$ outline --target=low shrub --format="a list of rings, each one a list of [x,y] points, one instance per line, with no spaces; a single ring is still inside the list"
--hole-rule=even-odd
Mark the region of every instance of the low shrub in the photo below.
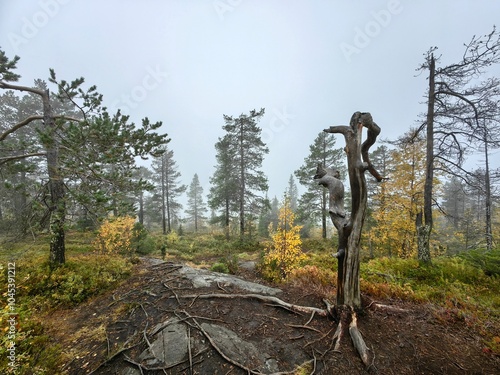
[[[132,267],[131,260],[115,256],[90,254],[71,256],[65,264],[53,269],[48,264],[46,255],[39,255],[37,250],[31,253],[25,253],[24,257],[16,259],[16,306],[16,361],[17,365],[16,374],[59,374],[62,360],[62,350],[47,334],[43,324],[43,314],[50,313],[51,309],[58,307],[71,307],[107,290],[130,275]],[[0,373],[8,373],[8,361],[7,357],[8,335],[1,335],[0,340]],[[0,295],[7,295],[7,270],[0,265]],[[10,312],[8,304],[0,313],[1,326],[5,327]]]
[[[15,336],[16,352],[15,359],[16,369],[14,370],[9,364],[9,357],[10,337],[6,334],[0,336],[0,371],[5,374],[58,374],[62,363],[61,349],[60,345],[54,343],[50,337],[48,336],[42,323],[35,318],[30,310],[24,306],[17,310],[16,320],[17,320]],[[5,308],[0,314],[0,324],[7,327],[7,320],[12,317]]]
[[[227,264],[220,262],[216,262],[218,263],[213,264],[210,270],[214,272],[224,273],[228,274],[230,272],[228,267]]]
[[[55,269],[51,269],[50,264],[39,257],[28,261],[21,261],[16,263],[17,267],[18,280],[17,291],[19,299],[29,299],[30,305],[36,304],[38,308],[50,308],[58,306],[71,307],[114,286],[118,282],[130,275],[132,265],[130,261],[124,258],[104,255],[78,255]]]
[[[298,268],[292,270],[289,276],[288,281],[297,286],[311,291],[312,292],[322,295],[325,297],[332,297],[334,286],[336,283],[337,277],[337,273],[332,270],[334,269],[325,268],[321,268],[315,265],[305,265],[305,266]]]
[[[132,244],[134,236],[138,234],[137,230],[135,227],[135,219],[128,216],[122,217],[115,217],[105,220],[99,229],[94,244],[95,250],[100,254],[117,254],[132,255],[134,249],[133,248]]]
[[[500,276],[500,248],[491,251],[481,250],[473,250],[465,252],[462,252],[459,256],[470,264],[476,267],[481,269],[486,275],[491,276]]]

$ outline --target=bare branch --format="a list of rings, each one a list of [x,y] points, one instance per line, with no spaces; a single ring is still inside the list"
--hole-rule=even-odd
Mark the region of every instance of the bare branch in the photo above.
[[[363,160],[367,165],[367,169],[379,182],[384,179],[373,166],[369,158],[369,150],[372,145],[376,142],[377,137],[380,133],[381,129],[373,120],[369,113],[364,113],[361,119],[363,126],[367,128],[367,137],[361,146],[361,152]]]
[[[42,90],[30,87],[19,85],[15,85],[1,81],[0,82],[0,88],[13,90],[30,92],[38,95],[42,96],[46,95],[46,92]]]
[[[31,157],[40,156],[44,156],[47,154],[44,152],[35,152],[37,153],[32,153],[20,155],[5,157],[0,157],[0,165],[4,164],[11,161],[16,160],[23,159]]]
[[[42,120],[44,116],[38,115],[34,115],[28,117],[22,121],[18,123],[11,128],[5,131],[4,133],[0,134],[0,141],[3,141],[8,135],[25,126],[36,120]]]
[[[349,126],[339,125],[341,126],[331,126],[327,129],[325,129],[322,131],[329,133],[337,133],[344,134],[345,136],[349,133],[353,131],[352,130]]]

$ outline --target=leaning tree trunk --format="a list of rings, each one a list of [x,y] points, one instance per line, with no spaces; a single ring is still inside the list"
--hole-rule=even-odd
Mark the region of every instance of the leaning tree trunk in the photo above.
[[[370,365],[370,361],[367,347],[357,327],[356,311],[361,310],[360,279],[359,275],[360,257],[360,241],[366,212],[367,200],[367,188],[365,174],[367,170],[379,181],[383,179],[371,164],[368,156],[370,147],[374,144],[381,129],[373,121],[369,113],[355,112],[352,117],[349,126],[332,126],[324,132],[343,134],[345,138],[348,168],[352,201],[350,216],[346,215],[343,205],[344,187],[339,178],[339,172],[318,166],[318,170],[315,177],[321,185],[328,187],[330,195],[329,212],[332,221],[338,232],[339,240],[337,252],[334,256],[338,258],[338,272],[336,305],[333,312],[340,321],[335,336],[336,341],[335,349],[339,349],[343,332],[348,328],[352,340],[366,366]],[[363,126],[368,129],[366,141],[361,143]]]

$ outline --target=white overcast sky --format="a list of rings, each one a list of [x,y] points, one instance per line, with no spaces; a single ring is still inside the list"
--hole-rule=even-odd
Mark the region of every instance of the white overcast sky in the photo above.
[[[172,139],[170,145],[182,175],[182,183],[189,184],[196,172],[206,193],[215,163],[214,144],[223,133],[223,114],[236,116],[264,106],[266,113],[259,124],[263,129],[263,138],[270,150],[262,167],[270,183],[269,195],[281,197],[287,185],[290,174],[300,166],[316,136],[329,125],[348,124],[353,111],[369,111],[382,130],[381,139],[395,139],[415,125],[423,111],[427,81],[425,75],[418,76],[415,70],[423,61],[423,54],[432,46],[438,46],[443,65],[456,62],[463,54],[463,45],[475,35],[487,35],[500,20],[500,0],[393,0],[387,1],[369,0],[135,0],[0,0],[0,46],[10,57],[21,56],[17,71],[21,76],[20,83],[30,86],[35,78],[48,79],[50,68],[54,68],[59,79],[85,78],[87,85],[96,85],[108,108],[120,108],[137,123],[144,117],[163,122],[163,129]],[[340,137],[336,143],[340,148],[344,142]],[[500,75],[498,66],[493,74]]]

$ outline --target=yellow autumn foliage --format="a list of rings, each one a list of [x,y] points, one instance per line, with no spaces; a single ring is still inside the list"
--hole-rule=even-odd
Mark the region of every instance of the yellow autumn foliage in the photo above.
[[[425,141],[417,138],[414,142],[403,146],[399,149],[391,151],[391,158],[388,164],[389,179],[382,183],[377,193],[373,196],[374,210],[373,217],[377,223],[368,234],[371,244],[376,251],[378,255],[396,255],[403,258],[415,257],[417,250],[417,243],[415,222],[417,214],[423,209],[423,193],[425,178]]]
[[[302,243],[299,232],[302,226],[298,225],[294,225],[295,215],[290,206],[290,199],[286,196],[281,207],[280,207],[278,223],[276,229],[272,228],[272,222],[269,227],[269,232],[273,241],[266,247],[263,262],[263,272],[266,277],[273,280],[278,281],[286,279],[294,269],[296,269],[306,257],[301,248]]]
[[[135,218],[128,216],[121,217],[116,217],[105,220],[99,229],[96,238],[93,243],[94,249],[101,254],[131,254],[133,249],[131,245],[134,234],[133,230],[135,222]]]

